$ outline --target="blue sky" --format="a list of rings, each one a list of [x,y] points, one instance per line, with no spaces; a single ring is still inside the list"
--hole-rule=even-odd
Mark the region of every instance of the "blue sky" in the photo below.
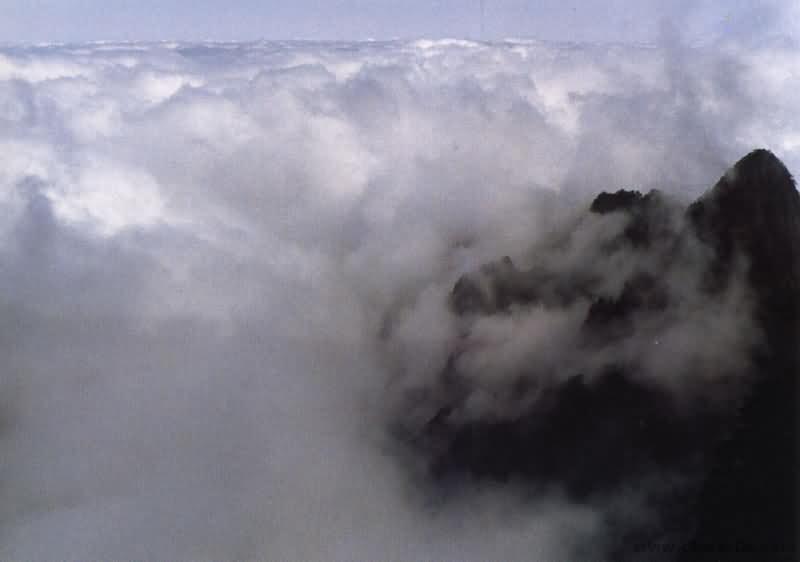
[[[480,0],[227,0],[0,0],[0,42],[111,40],[205,39],[226,40],[268,38],[345,39],[431,37],[483,37],[489,39],[508,37],[531,37],[556,40],[642,42],[655,41],[664,21],[673,21],[689,39],[697,40],[729,34],[751,36],[767,29],[784,34],[793,34],[799,23],[793,0],[674,0],[486,0],[482,27]]]

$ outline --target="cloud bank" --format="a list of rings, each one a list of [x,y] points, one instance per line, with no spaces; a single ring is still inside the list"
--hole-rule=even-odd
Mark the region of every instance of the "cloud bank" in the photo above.
[[[768,146],[793,170],[800,169],[800,130],[796,122],[800,57],[790,40],[745,50],[734,45],[689,48],[667,35],[659,47],[588,46],[519,41],[487,44],[458,41],[343,43],[104,43],[4,48],[0,53],[0,349],[0,558],[31,559],[565,559],[587,551],[607,530],[607,508],[568,501],[558,489],[527,498],[508,488],[476,487],[472,494],[444,501],[420,487],[387,438],[390,400],[445,366],[458,327],[447,309],[447,296],[458,277],[503,254],[523,261],[531,248],[574,217],[599,190],[658,188],[679,200],[694,198],[752,146]],[[570,315],[518,318],[543,354],[569,332]],[[500,359],[514,360],[531,348],[515,346],[513,329],[487,322],[480,337],[508,342]]]

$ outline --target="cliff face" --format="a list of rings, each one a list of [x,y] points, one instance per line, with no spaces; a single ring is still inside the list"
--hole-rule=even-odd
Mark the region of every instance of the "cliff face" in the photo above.
[[[522,325],[541,314],[576,320],[551,349],[526,355],[501,377],[483,376],[473,356],[484,351],[457,351],[423,401],[432,415],[424,424],[406,428],[416,448],[429,459],[430,474],[440,482],[461,482],[463,477],[563,487],[574,501],[587,501],[654,477],[681,480],[666,498],[654,498],[661,513],[658,524],[641,527],[630,523],[628,537],[667,538],[690,543],[742,543],[776,548],[769,559],[780,559],[779,550],[796,552],[796,418],[800,305],[800,198],[790,174],[775,155],[758,149],[737,162],[712,189],[685,210],[658,192],[623,191],[599,194],[576,229],[537,249],[530,269],[522,270],[507,257],[457,281],[450,302],[466,340],[490,318],[514,319]],[[636,558],[617,544],[610,549],[615,558]],[[686,561],[701,557],[697,550],[688,550]]]

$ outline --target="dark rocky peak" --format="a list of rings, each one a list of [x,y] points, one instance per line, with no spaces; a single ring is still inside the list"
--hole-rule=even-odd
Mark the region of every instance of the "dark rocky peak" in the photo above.
[[[574,500],[591,502],[653,479],[678,482],[668,494],[683,500],[659,499],[657,522],[626,521],[620,534],[645,532],[656,539],[671,535],[717,545],[734,540],[776,544],[796,553],[797,384],[800,343],[800,196],[786,167],[768,150],[755,150],[736,163],[705,195],[686,208],[657,192],[620,191],[598,195],[581,221],[570,225],[561,238],[596,236],[589,245],[543,244],[531,269],[520,269],[507,257],[460,278],[451,292],[451,309],[456,316],[467,316],[446,367],[427,393],[409,397],[408,407],[426,413],[409,419],[402,433],[416,450],[427,456],[430,477],[438,482],[512,481],[537,487],[562,486]],[[460,359],[484,345],[479,336],[470,341],[474,317],[492,316],[516,330],[525,330],[524,324],[514,324],[516,314],[542,317],[533,334],[536,338],[554,317],[564,318],[571,333],[538,356],[532,353],[509,370],[501,361],[499,373],[481,374]],[[631,559],[627,550],[609,559]],[[479,363],[481,369],[493,369],[490,361]]]
[[[633,190],[619,190],[613,193],[602,192],[595,198],[590,207],[590,211],[594,213],[603,214],[618,211],[629,211],[637,207],[641,206],[644,198],[641,192]]]
[[[628,190],[620,190],[613,193],[601,192],[593,201],[588,210],[592,213],[602,215],[617,212],[626,213],[629,217],[628,223],[619,239],[613,241],[610,247],[612,251],[618,247],[619,243],[624,241],[640,249],[650,247],[653,243],[670,238],[674,235],[674,224],[672,219],[676,214],[673,204],[664,197],[662,193],[656,190],[652,190],[645,195],[638,191]]]
[[[750,260],[750,279],[754,288],[765,298],[776,292],[788,294],[800,290],[800,198],[791,175],[782,162],[768,150],[758,149],[749,153],[724,174],[712,189],[689,207],[687,214],[699,237],[713,246],[719,260],[718,268],[726,268],[738,251]]]
[[[590,206],[590,212],[600,214],[605,214],[617,211],[636,212],[664,204],[664,195],[658,190],[650,190],[648,193],[644,194],[637,190],[619,190],[612,193],[604,191],[597,195]]]
[[[796,200],[797,192],[793,178],[783,162],[767,149],[755,149],[742,158],[723,175],[717,183],[702,200],[730,196],[736,193],[753,202],[760,200],[765,201],[771,200],[784,201]]]
[[[794,385],[800,366],[800,198],[791,175],[782,162],[768,150],[758,149],[749,153],[724,174],[712,189],[687,209],[687,218],[696,235],[715,251],[708,277],[712,286],[724,286],[732,276],[737,260],[744,257],[748,283],[756,299],[756,319],[764,337],[756,357],[760,373],[771,378],[780,377],[791,379],[785,383]],[[788,386],[786,392],[794,392]]]
[[[736,431],[720,445],[694,511],[699,522],[693,541],[704,544],[724,544],[733,537],[739,542],[760,545],[773,549],[760,552],[771,560],[794,560],[797,553],[798,443],[797,423],[798,377],[800,373],[800,198],[791,175],[780,160],[767,150],[759,149],[748,154],[726,173],[708,193],[689,208],[687,214],[698,236],[714,247],[716,259],[711,272],[717,278],[728,276],[735,257],[742,254],[748,261],[748,281],[757,299],[756,315],[764,338],[754,358],[758,375],[746,400],[736,416]],[[679,559],[687,561],[718,559],[713,553],[702,557],[687,553]],[[751,559],[744,553],[737,560]]]

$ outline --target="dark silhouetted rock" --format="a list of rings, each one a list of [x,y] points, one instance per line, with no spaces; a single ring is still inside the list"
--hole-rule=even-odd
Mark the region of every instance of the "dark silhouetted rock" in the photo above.
[[[743,559],[796,560],[797,548],[798,465],[797,460],[797,383],[800,347],[800,196],[787,169],[773,154],[765,150],[756,150],[739,161],[708,194],[690,207],[689,214],[700,235],[716,248],[716,261],[712,274],[719,277],[729,270],[734,256],[741,252],[749,260],[748,277],[757,295],[759,323],[767,337],[756,355],[757,379],[735,422],[735,432],[721,444],[696,508],[699,520],[695,540],[702,543],[722,544],[741,543],[743,553],[730,555],[729,559]],[[703,556],[688,551],[682,560],[717,560],[713,552]]]
[[[589,210],[594,213],[603,214],[622,210],[629,211],[642,204],[643,198],[642,194],[638,191],[619,190],[613,193],[605,192],[601,192],[592,203]]]
[[[653,190],[644,195],[637,191],[620,190],[614,193],[603,192],[596,197],[590,207],[590,212],[601,215],[605,215],[613,212],[621,212],[627,214],[630,219],[621,237],[636,247],[649,247],[654,241],[674,236],[670,219],[672,215],[670,206],[659,191]]]
[[[465,415],[474,382],[459,373],[457,353],[449,360],[439,388],[428,393],[435,413],[413,439],[414,447],[430,459],[430,475],[439,482],[454,482],[467,476],[488,481],[528,483],[532,487],[561,485],[575,501],[590,501],[655,475],[689,482],[675,487],[674,500],[660,499],[660,527],[629,522],[621,543],[610,549],[613,559],[649,559],[628,550],[623,542],[637,539],[686,541],[686,545],[712,544],[774,549],[759,559],[780,561],[796,554],[797,506],[797,383],[800,342],[800,196],[787,169],[771,152],[757,149],[740,160],[710,191],[683,211],[657,192],[623,191],[599,194],[587,211],[598,220],[622,220],[620,230],[610,230],[587,261],[598,265],[586,275],[581,269],[540,266],[521,271],[507,257],[457,281],[451,296],[452,311],[463,318],[504,313],[514,306],[560,310],[584,303],[586,315],[576,337],[575,351],[595,358],[586,372],[568,372],[544,377],[551,382],[542,388],[537,382],[544,376],[534,361],[502,389],[493,386],[490,392],[499,406],[485,415]],[[734,305],[753,318],[748,347],[726,351],[743,359],[735,366],[722,368],[696,361],[682,363],[681,380],[696,381],[683,395],[642,375],[644,367],[629,358],[631,345],[657,345],[637,339],[642,326],[656,334],[684,309],[686,295],[678,283],[699,295],[697,305],[724,298],[731,286],[745,285]],[[688,549],[674,556],[683,560],[720,559],[720,551]],[[597,272],[624,277],[620,284],[596,278]],[[604,263],[640,264],[620,272]],[[499,395],[509,395],[507,412]],[[693,344],[703,346],[702,333]]]

